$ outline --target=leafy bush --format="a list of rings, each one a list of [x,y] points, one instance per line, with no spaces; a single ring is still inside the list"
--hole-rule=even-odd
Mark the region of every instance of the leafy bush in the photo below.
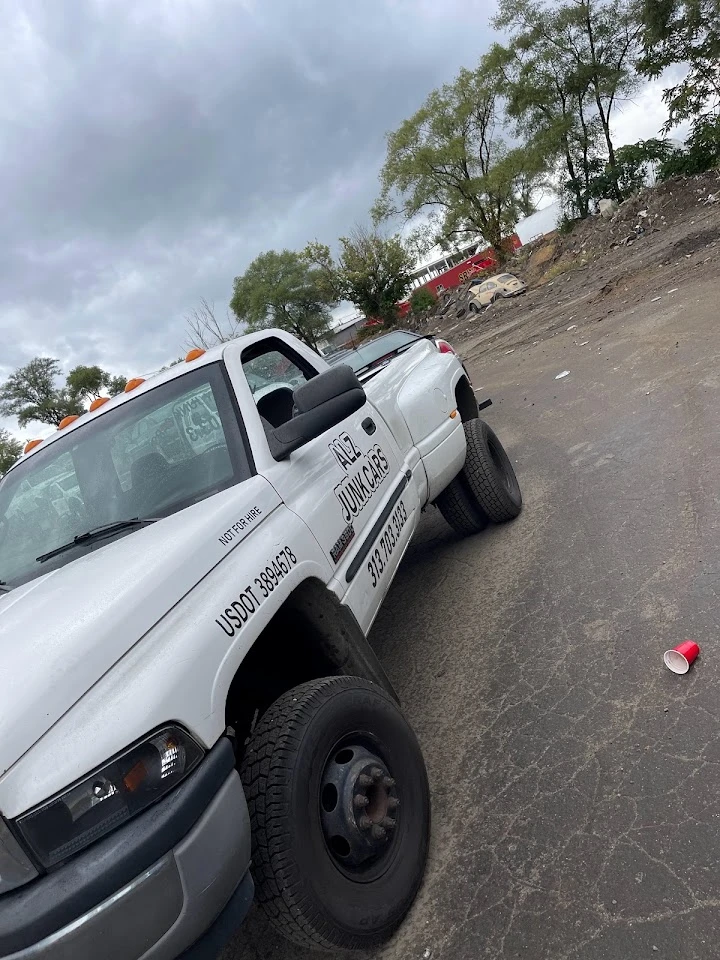
[[[675,150],[661,165],[659,171],[659,179],[665,180],[678,176],[690,176],[703,173],[716,167],[720,166],[720,115],[697,124],[687,141],[685,150]]]
[[[410,298],[410,305],[412,313],[416,315],[424,312],[430,309],[436,305],[437,299],[434,293],[426,287],[420,287],[414,290]]]
[[[615,153],[617,167],[614,172],[607,163],[599,167],[590,180],[589,187],[590,196],[597,200],[615,196],[615,186],[616,182],[622,196],[626,198],[637,192],[647,183],[652,164],[664,164],[673,153],[673,148],[667,141],[653,138],[618,148]]]
[[[567,213],[564,213],[558,222],[557,228],[560,235],[563,236],[567,236],[571,234],[577,224],[581,222],[583,218],[574,217]]]

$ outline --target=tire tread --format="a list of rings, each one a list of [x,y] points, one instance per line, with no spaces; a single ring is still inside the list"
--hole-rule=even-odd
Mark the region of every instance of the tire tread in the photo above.
[[[468,536],[483,530],[489,520],[495,523],[505,522],[518,516],[522,508],[522,497],[518,489],[518,498],[514,499],[508,491],[490,453],[489,437],[499,446],[499,441],[486,422],[478,418],[464,422],[467,449],[465,464],[462,471],[438,497],[436,503],[449,525],[461,536]]]
[[[364,686],[397,707],[391,697],[378,686],[359,678],[342,676],[311,681],[293,688],[273,703],[258,721],[241,766],[241,776],[249,809],[252,831],[252,861],[257,901],[274,926],[286,937],[297,944],[315,949],[333,950],[355,946],[352,935],[345,935],[332,926],[314,903],[302,890],[302,876],[291,854],[290,813],[290,792],[293,776],[293,768],[306,726],[323,703],[348,690]]]

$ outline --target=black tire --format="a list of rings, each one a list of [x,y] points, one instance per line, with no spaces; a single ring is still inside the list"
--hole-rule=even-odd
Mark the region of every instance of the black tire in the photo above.
[[[487,515],[480,509],[468,486],[462,471],[437,498],[435,502],[447,522],[459,536],[470,536],[480,532],[486,528],[489,522]]]
[[[243,761],[241,773],[251,815],[253,847],[252,860],[256,898],[274,925],[293,942],[316,949],[369,949],[387,940],[406,916],[421,883],[428,851],[430,815],[429,791],[424,762],[416,737],[394,700],[378,686],[355,677],[329,677],[298,686],[280,698],[262,716],[252,736]],[[365,806],[358,807],[358,793],[365,794]],[[363,817],[373,825],[361,827]],[[333,835],[347,830],[347,838]],[[365,766],[367,756],[377,758]]]
[[[505,450],[493,430],[480,418],[464,422],[467,446],[466,460],[462,471],[438,497],[436,503],[449,525],[461,536],[469,536],[483,530],[489,521],[496,523],[506,522],[518,516],[522,508],[522,496],[515,472]]]
[[[471,303],[468,308],[469,312],[473,314],[477,314],[479,313],[479,309],[477,305],[475,303]]]

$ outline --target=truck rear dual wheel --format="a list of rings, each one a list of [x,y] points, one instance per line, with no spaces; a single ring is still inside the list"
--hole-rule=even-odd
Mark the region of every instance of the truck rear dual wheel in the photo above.
[[[446,521],[461,536],[472,535],[484,529],[489,522],[500,523],[516,518],[522,510],[522,495],[515,472],[508,456],[497,436],[487,423],[478,418],[464,422],[467,446],[466,460],[462,471],[438,497],[436,503]]]
[[[253,828],[253,874],[256,886],[256,898],[274,925],[293,942],[316,949],[368,949],[388,940],[408,912],[422,880],[428,851],[430,816],[429,789],[423,758],[415,735],[394,700],[384,690],[369,682],[355,677],[331,677],[300,685],[277,700],[260,719],[246,751],[241,770]]]

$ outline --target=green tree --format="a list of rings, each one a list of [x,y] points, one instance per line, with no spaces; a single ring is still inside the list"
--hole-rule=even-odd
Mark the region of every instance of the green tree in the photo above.
[[[330,315],[329,309],[337,302],[324,283],[322,270],[310,264],[304,256],[294,251],[266,251],[257,257],[248,267],[243,275],[236,277],[230,307],[240,322],[244,324],[248,332],[277,327],[292,333],[313,349],[317,349],[317,345],[329,328]]]
[[[4,475],[22,454],[23,446],[21,442],[10,434],[6,429],[0,427],[0,477]]]
[[[606,198],[616,182],[624,196],[628,196],[636,192],[647,183],[650,168],[657,165],[659,170],[673,153],[673,148],[667,141],[654,138],[620,147],[616,152],[616,169],[612,173],[608,166],[594,174],[590,184],[590,193],[597,199]]]
[[[435,306],[437,302],[435,294],[428,288],[424,286],[414,290],[410,298],[410,305],[412,313],[416,315],[421,314]]]
[[[688,176],[700,174],[706,171],[720,166],[720,116],[713,119],[705,118],[702,123],[696,126],[689,137],[684,150],[674,150],[660,165],[658,178],[664,180],[677,176]]]
[[[590,211],[590,179],[602,132],[598,119],[593,115],[587,82],[577,77],[572,60],[547,40],[539,24],[511,22],[508,16],[507,25],[514,27],[508,47],[495,43],[488,54],[488,61],[497,77],[495,88],[505,96],[507,116],[515,122],[515,133],[538,152],[556,172],[557,184],[565,207],[571,209],[573,216],[586,217]],[[500,8],[508,15],[510,8],[504,5]]]
[[[642,72],[651,78],[656,78],[669,66],[680,63],[686,67],[684,78],[664,91],[664,99],[668,107],[669,117],[665,127],[666,131],[684,120],[691,120],[694,131],[720,114],[720,0],[641,0],[644,51],[639,63]]]
[[[634,0],[500,0],[499,11],[493,22],[496,27],[509,32],[510,40],[507,56],[506,92],[509,102],[509,111],[536,140],[540,148],[550,156],[563,160],[568,175],[567,188],[573,197],[573,204],[580,216],[588,213],[588,187],[593,168],[599,167],[596,153],[599,139],[603,141],[612,194],[621,200],[622,192],[618,179],[616,151],[611,133],[611,121],[619,99],[628,96],[638,84],[633,64],[639,49],[640,30]]]
[[[0,388],[0,412],[9,416],[15,416],[21,428],[33,421],[57,426],[65,416],[83,414],[85,401],[99,394],[102,387],[115,394],[124,388],[125,378],[115,377],[98,367],[78,366],[71,371],[64,386],[57,385],[62,375],[59,360],[51,358],[37,357],[14,372]]]
[[[159,372],[164,372],[176,365],[185,361],[184,355],[171,361],[167,364],[160,368]]]
[[[329,248],[315,241],[307,246],[303,254],[308,263],[319,270],[327,295],[337,301],[347,300],[355,304],[367,317],[381,319],[387,323],[393,323],[397,316],[397,303],[403,299],[411,285],[415,258],[399,236],[384,237],[378,231],[356,226],[349,237],[340,237],[340,252],[337,262],[333,261]]]
[[[544,172],[544,161],[536,152],[509,145],[504,136],[500,101],[494,89],[494,77],[485,59],[475,71],[463,69],[454,82],[432,92],[420,109],[387,138],[387,154],[381,173],[381,194],[373,209],[375,223],[399,214],[411,221],[420,214],[430,217],[435,240],[448,244],[454,240],[483,238],[500,252],[502,239],[513,230],[519,217],[526,213],[532,186]]]
[[[59,361],[53,358],[37,357],[14,372],[0,389],[0,413],[16,417],[21,428],[32,420],[57,426],[65,416],[83,413],[83,407],[79,398],[70,395],[66,389],[57,387],[56,383],[61,374]]]
[[[91,400],[106,394],[114,396],[123,391],[128,380],[121,376],[114,376],[96,365],[92,366],[78,365],[70,371],[67,377],[66,384],[69,395],[81,400]]]

